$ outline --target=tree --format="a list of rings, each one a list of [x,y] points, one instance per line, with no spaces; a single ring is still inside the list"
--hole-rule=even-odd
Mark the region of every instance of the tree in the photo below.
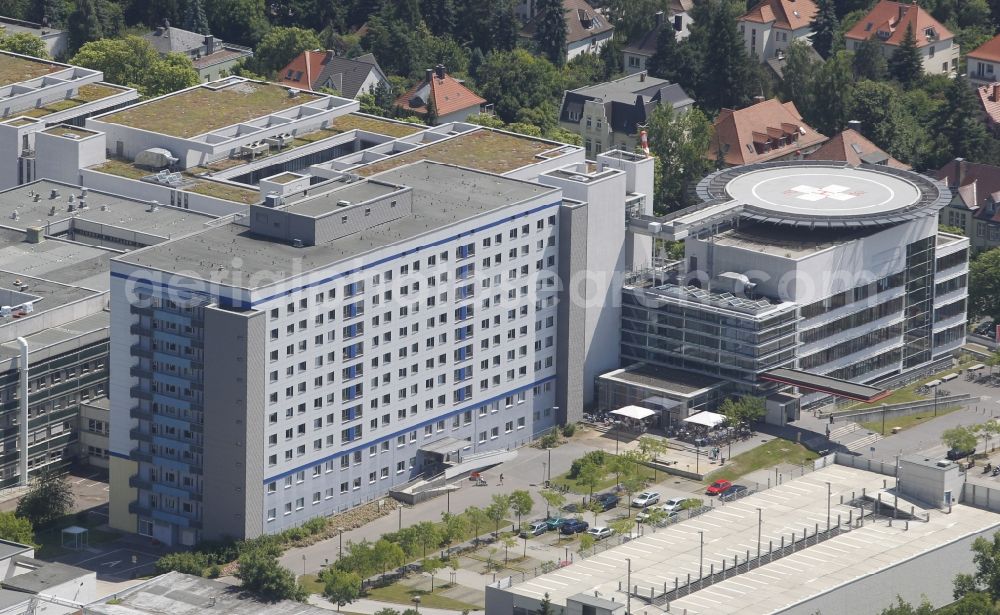
[[[985,152],[989,136],[980,117],[979,103],[965,76],[958,75],[951,81],[945,93],[946,101],[940,110],[936,127],[947,146],[938,152],[937,161],[931,164],[934,168],[956,157],[961,157],[971,160],[979,160]]]
[[[360,597],[361,591],[362,579],[356,572],[344,571],[334,567],[328,567],[320,573],[319,580],[324,584],[323,595],[338,606],[338,611],[345,605],[354,601]]]
[[[372,548],[372,559],[375,566],[380,569],[383,579],[388,569],[400,566],[405,562],[405,554],[402,547],[395,543],[382,538],[375,543]]]
[[[981,424],[974,425],[971,430],[983,438],[984,452],[989,451],[989,442],[990,438],[1000,432],[1000,424],[996,421],[992,420]]]
[[[888,73],[887,61],[883,53],[881,44],[877,38],[873,36],[865,40],[861,44],[854,52],[852,66],[855,76],[860,80],[880,81],[885,79]]]
[[[809,109],[801,111],[808,116],[810,124],[817,130],[825,134],[835,134],[845,129],[848,119],[848,107],[854,96],[855,85],[850,53],[846,51],[838,51],[819,67],[814,78],[809,99]]]
[[[39,37],[26,32],[21,32],[5,36],[0,33],[0,50],[2,50],[38,58],[47,59],[48,55],[45,44]]]
[[[969,266],[969,316],[975,318],[986,316],[992,317],[995,322],[1000,322],[1000,248],[996,248],[981,253],[972,260]]]
[[[490,30],[491,50],[509,51],[516,48],[519,30],[519,21],[516,15],[516,8],[513,0],[494,0],[491,4],[489,19],[490,23]]]
[[[896,604],[881,611],[879,615],[931,615],[935,611],[928,601],[923,602],[916,609],[906,602],[898,595]]]
[[[429,521],[417,523],[414,527],[417,533],[417,543],[422,549],[422,557],[426,559],[428,547],[436,548],[442,543],[442,534],[437,524]]]
[[[69,19],[69,44],[72,49],[78,49],[89,41],[95,41],[104,37],[104,32],[97,8],[97,0],[76,0],[75,9]]]
[[[420,13],[423,17],[424,21],[432,33],[436,36],[450,35],[454,30],[456,22],[456,10],[453,0],[422,0],[420,9]]]
[[[323,45],[314,30],[294,27],[275,27],[266,33],[254,49],[254,64],[260,73],[270,75],[275,73],[304,51],[318,49]]]
[[[242,587],[268,601],[293,600],[304,602],[308,594],[296,581],[293,573],[281,566],[278,562],[276,549],[260,547],[244,550],[239,557],[236,576],[241,579]]]
[[[711,170],[711,162],[704,156],[710,147],[713,131],[713,125],[699,108],[693,108],[677,115],[669,104],[661,104],[654,109],[648,120],[647,131],[650,151],[662,164],[659,185],[654,189],[660,208],[670,211],[691,204],[690,187]]]
[[[834,49],[838,47],[837,42],[839,26],[839,21],[836,13],[834,0],[817,0],[818,9],[811,25],[812,34],[812,47],[824,58],[828,58]]]
[[[479,536],[479,528],[486,524],[490,520],[485,511],[477,506],[470,506],[463,513],[467,521],[473,528],[475,544],[478,544]]]
[[[269,26],[266,17],[265,0],[214,0],[206,4],[211,32],[223,40],[254,47],[267,30]]]
[[[534,40],[542,54],[550,61],[557,66],[562,66],[566,60],[567,28],[565,17],[565,10],[562,0],[536,0],[535,27]]]
[[[787,50],[785,66],[779,89],[782,100],[794,102],[797,108],[808,118],[813,105],[814,82],[821,65],[812,53],[808,44],[800,39],[791,43]]]
[[[366,540],[356,543],[349,542],[346,549],[347,554],[337,560],[336,567],[342,570],[356,572],[363,577],[367,577],[381,571],[380,563],[375,561],[375,552],[373,544]]]
[[[208,20],[201,0],[187,0],[185,8],[183,27],[186,30],[204,35],[208,35],[211,31],[209,27]]]
[[[888,63],[889,72],[893,79],[897,80],[904,88],[908,88],[917,83],[923,74],[923,65],[920,52],[917,48],[915,36],[912,26],[908,22],[903,39],[891,56]]]
[[[941,435],[941,442],[951,449],[956,449],[962,451],[974,450],[976,446],[976,436],[974,431],[968,427],[960,426],[945,430]]]
[[[888,84],[869,81],[861,81],[855,85],[854,94],[848,105],[848,115],[852,119],[860,121],[864,135],[879,147],[898,159],[905,161],[911,160],[914,154],[917,128],[903,106],[897,90]]]
[[[684,69],[681,59],[681,54],[676,36],[676,32],[670,23],[661,26],[657,35],[657,43],[655,53],[647,60],[646,67],[649,75],[673,82],[678,81],[678,73]]]
[[[35,527],[43,527],[56,520],[68,514],[73,506],[74,498],[71,488],[65,477],[49,469],[45,469],[32,479],[29,489],[18,502],[16,509],[16,515],[27,519]]]
[[[553,615],[553,610],[548,592],[546,592],[543,598],[540,602],[539,608],[536,615]]]
[[[537,57],[520,48],[509,52],[491,53],[477,70],[477,80],[480,95],[494,103],[497,115],[506,123],[518,122],[518,116],[526,109],[551,105],[554,115],[554,101],[562,97],[563,87],[562,75],[552,64],[543,58]]]
[[[713,112],[723,108],[742,108],[751,103],[754,97],[762,93],[761,75],[758,60],[748,55],[743,37],[737,29],[737,18],[745,9],[745,5],[737,0],[708,0],[696,4],[692,10],[693,27],[685,44],[694,47],[702,62],[693,62],[692,70],[700,70],[700,76],[695,83],[696,98],[704,109]]]
[[[71,60],[73,64],[102,71],[106,81],[136,87],[145,97],[157,96],[197,84],[199,80],[198,75],[188,57],[181,54],[169,54],[162,58],[147,40],[134,36],[127,36],[120,39],[105,39],[85,44]]]
[[[661,438],[647,435],[640,437],[638,445],[639,449],[643,456],[645,461],[651,461],[656,460],[659,454],[667,452],[669,449],[666,440]],[[656,469],[654,465],[654,483],[656,480]]]
[[[624,519],[617,519],[609,523],[609,525],[618,535],[625,535],[631,533],[634,523],[629,517]]]
[[[502,494],[493,494],[491,503],[484,511],[487,518],[495,524],[495,534],[499,539],[499,525],[509,513],[511,505],[510,496]]]
[[[457,539],[462,539],[468,530],[468,523],[465,516],[442,512],[441,534],[442,542],[446,545],[450,545]]]
[[[0,512],[0,539],[31,546],[34,546],[34,530],[31,521],[26,518],[17,516],[14,512]]]
[[[1000,599],[1000,531],[993,535],[991,540],[981,537],[976,539],[972,544],[973,560],[976,570],[973,576],[977,590],[984,591],[995,600]]]
[[[445,566],[440,559],[432,558],[425,558],[422,561],[421,566],[422,572],[429,575],[431,579],[431,586],[430,590],[432,594],[434,590],[434,581],[436,573]]]
[[[766,412],[763,398],[746,395],[734,400],[733,398],[727,398],[721,405],[719,411],[726,416],[728,426],[735,428],[742,425],[748,425],[763,418]]]
[[[564,495],[560,492],[546,489],[540,492],[541,496],[546,502],[546,518],[550,517],[550,508],[554,508],[558,511],[565,503],[566,499]]]
[[[576,479],[576,485],[587,488],[591,497],[595,488],[606,475],[605,469],[589,461],[581,464],[578,475]]]
[[[520,532],[522,516],[531,514],[533,507],[533,499],[530,493],[525,490],[515,490],[510,494],[509,499],[511,508],[517,516],[518,520],[518,530]]]

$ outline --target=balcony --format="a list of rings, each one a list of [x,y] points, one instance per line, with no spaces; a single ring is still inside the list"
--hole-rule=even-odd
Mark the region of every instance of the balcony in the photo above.
[[[134,428],[129,431],[130,439],[134,441],[152,442],[152,434],[149,433],[139,428]]]
[[[153,313],[153,308],[148,306],[144,307],[140,307],[135,305],[130,305],[130,312],[135,315],[151,317]]]
[[[148,507],[142,506],[137,502],[134,501],[129,503],[128,508],[129,513],[134,514],[141,516],[147,517],[151,516],[152,510]]]
[[[151,336],[152,332],[151,328],[149,326],[138,323],[133,323],[129,329],[131,334],[136,335],[147,337]]]
[[[136,448],[131,450],[129,455],[131,460],[140,462],[152,463],[152,454],[148,452]]]
[[[143,348],[140,344],[135,344],[130,347],[130,354],[134,357],[138,358],[151,359],[153,355],[152,349]]]
[[[152,484],[149,480],[143,479],[139,475],[134,475],[129,477],[128,483],[130,487],[146,490],[151,490]]]
[[[141,420],[145,420],[149,421],[153,419],[153,414],[151,411],[142,409],[141,407],[135,406],[130,409],[129,413],[131,418]]]
[[[150,370],[146,368],[141,367],[141,365],[134,365],[130,367],[130,376],[139,378],[152,379],[152,374]]]
[[[152,392],[145,390],[141,387],[135,386],[137,387],[131,387],[130,392],[131,397],[142,400],[151,401],[152,399]]]

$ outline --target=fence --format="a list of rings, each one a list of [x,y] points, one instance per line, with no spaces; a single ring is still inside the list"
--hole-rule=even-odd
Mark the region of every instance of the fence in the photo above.
[[[986,509],[995,512],[1000,512],[1000,489],[996,489],[985,485],[980,485],[967,481],[963,485],[960,502],[964,504]]]
[[[895,462],[887,462],[848,453],[838,452],[834,454],[836,464],[894,477],[896,476],[896,467]]]
[[[957,394],[959,395],[938,396],[936,401],[932,398],[928,400],[887,405],[879,407],[837,412],[816,413],[818,418],[827,419],[832,416],[835,420],[852,420],[860,422],[869,422],[882,419],[883,415],[890,418],[920,413],[936,408],[941,409],[956,405],[964,405],[980,401],[980,397],[973,397],[968,394]]]

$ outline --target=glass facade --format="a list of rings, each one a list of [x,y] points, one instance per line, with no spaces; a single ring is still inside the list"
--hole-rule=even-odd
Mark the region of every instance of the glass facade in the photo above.
[[[904,336],[903,369],[909,369],[932,359],[931,313],[933,300],[934,262],[936,236],[932,236],[906,245],[906,282]]]

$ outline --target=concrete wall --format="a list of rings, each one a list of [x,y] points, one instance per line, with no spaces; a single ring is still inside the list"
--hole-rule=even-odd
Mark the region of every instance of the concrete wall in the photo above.
[[[255,311],[242,313],[225,311],[215,307],[206,307],[205,312],[205,340],[204,381],[212,385],[205,387],[204,440],[204,466],[212,470],[204,473],[202,515],[203,524],[202,539],[217,540],[227,537],[240,538],[255,536],[261,531],[260,522],[263,498],[263,475],[260,460],[264,454],[265,439],[264,432],[266,398],[264,393],[266,354],[263,347],[266,337],[264,313]]]
[[[110,412],[109,450],[109,480],[110,486],[109,523],[112,528],[132,533],[137,532],[137,517],[127,509],[130,503],[136,500],[137,490],[129,485],[129,478],[138,472],[138,464],[128,458],[133,445],[129,432],[138,425],[138,421],[130,416],[132,401],[130,389],[138,380],[130,375],[130,367],[138,362],[131,357],[131,345],[137,342],[138,336],[130,334],[130,326],[134,319],[130,317],[130,306],[126,294],[126,281],[119,277],[111,276],[111,313],[117,315],[111,319],[110,331],[109,384]]]
[[[584,342],[584,306],[572,301],[567,290],[575,273],[586,269],[587,259],[587,221],[589,204],[566,201],[560,209],[559,264],[560,291],[558,305],[557,404],[561,408],[559,418],[564,423],[581,421],[583,417],[584,395],[583,365],[586,358],[586,346]]]
[[[48,131],[40,131],[35,136],[36,158],[36,173],[39,177],[76,185],[80,184],[80,169],[104,162],[106,158],[105,153],[105,136],[100,133],[77,139],[64,136],[58,133],[58,127],[52,133]]]

